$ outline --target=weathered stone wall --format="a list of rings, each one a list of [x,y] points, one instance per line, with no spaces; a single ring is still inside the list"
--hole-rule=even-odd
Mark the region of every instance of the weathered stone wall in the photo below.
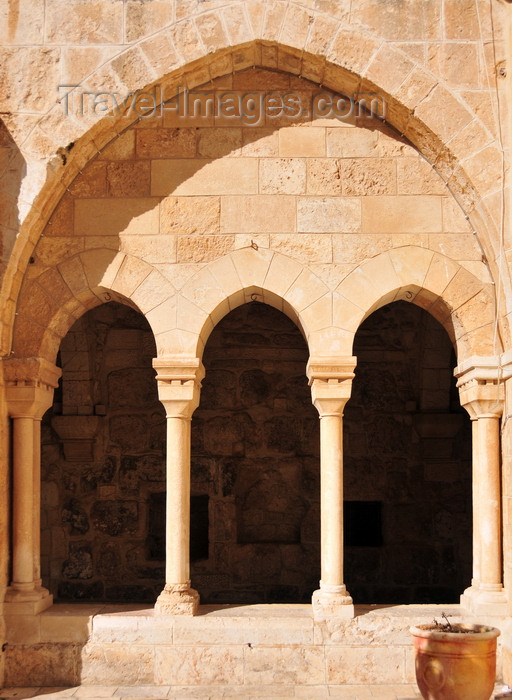
[[[154,601],[164,583],[163,562],[152,557],[148,529],[152,494],[165,492],[165,413],[158,397],[151,361],[155,353],[153,336],[144,318],[131,309],[113,302],[91,311],[76,323],[62,342],[61,355],[63,373],[62,386],[53,409],[46,414],[43,424],[42,467],[42,570],[44,582],[59,599],[127,601]]]

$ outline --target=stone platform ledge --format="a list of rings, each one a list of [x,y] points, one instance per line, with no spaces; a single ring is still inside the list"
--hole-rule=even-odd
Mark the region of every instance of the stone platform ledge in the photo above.
[[[6,648],[6,681],[11,685],[91,685],[193,684],[198,687],[227,684],[301,685],[305,687],[324,683],[335,684],[379,682],[410,683],[414,681],[413,646],[409,628],[447,613],[454,622],[461,618],[459,605],[377,606],[356,606],[354,619],[333,619],[320,623],[314,620],[311,605],[262,605],[200,606],[197,617],[155,615],[152,606],[57,604],[51,610],[35,616],[40,622],[40,639],[23,639],[26,630]],[[65,639],[70,620],[83,621],[81,641]]]
[[[458,605],[356,605],[353,618],[333,618],[322,621],[314,620],[312,606],[307,604],[205,605],[200,605],[196,616],[163,616],[156,614],[152,606],[143,605],[77,603],[57,603],[39,614],[19,616],[6,614],[6,641],[11,644],[60,643],[85,643],[89,640],[96,643],[189,644],[217,645],[222,644],[341,644],[355,645],[369,641],[385,645],[410,644],[409,627],[448,614],[452,621],[464,620],[499,626],[506,618],[495,619],[477,618]]]

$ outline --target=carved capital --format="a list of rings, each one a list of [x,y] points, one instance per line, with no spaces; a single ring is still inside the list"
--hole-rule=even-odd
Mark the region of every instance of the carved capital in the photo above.
[[[58,385],[58,381],[62,373],[61,369],[57,367],[43,358],[10,358],[3,361],[3,374],[6,390],[8,412],[11,417],[29,417],[39,420],[52,404],[54,390]]]
[[[306,369],[312,394],[312,401],[319,413],[320,417],[331,415],[341,416],[346,403],[350,397],[357,358],[349,356],[345,357],[310,358]]]
[[[205,370],[199,358],[154,358],[153,366],[157,373],[157,377],[159,398],[166,410],[167,417],[185,418],[190,419],[195,409],[199,405],[201,382],[205,374]]]
[[[472,357],[465,361],[455,368],[454,373],[458,380],[457,385],[459,391],[461,403],[466,409],[473,420],[480,418],[498,418],[502,415],[504,400],[503,370],[499,357],[493,356],[491,357]]]

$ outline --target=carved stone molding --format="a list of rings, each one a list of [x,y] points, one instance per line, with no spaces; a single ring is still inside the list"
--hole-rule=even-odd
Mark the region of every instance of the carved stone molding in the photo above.
[[[205,375],[204,367],[199,358],[154,358],[153,366],[157,373],[156,378],[158,385],[159,398],[166,410],[167,417],[190,418],[199,404],[201,383]]]
[[[52,405],[54,389],[58,386],[58,381],[62,373],[60,369],[43,358],[10,358],[3,361],[3,375],[6,388],[6,396],[9,415],[13,417],[20,417],[25,416],[40,419],[45,412]]]
[[[461,404],[465,407],[472,419],[487,417],[500,417],[503,411],[504,395],[504,388],[503,379],[505,378],[501,361],[498,356],[484,357],[470,357],[454,369],[454,374],[457,378],[457,386],[459,390]]]
[[[324,357],[310,358],[306,370],[312,394],[312,400],[321,417],[329,415],[342,415],[344,407],[351,395],[352,381],[355,375],[354,370],[358,359],[349,355],[349,357]]]

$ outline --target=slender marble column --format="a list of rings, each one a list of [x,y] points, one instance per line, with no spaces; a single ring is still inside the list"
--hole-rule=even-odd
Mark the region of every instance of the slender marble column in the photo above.
[[[503,585],[501,518],[500,425],[500,418],[503,410],[504,394],[499,357],[472,357],[454,370],[458,380],[461,403],[469,413],[473,422],[473,578],[471,587],[466,589],[461,597],[461,604],[474,614],[489,615],[505,615],[507,608],[507,597]]]
[[[41,570],[41,506],[40,502],[41,486],[41,418],[35,418],[33,422],[33,436],[34,440],[33,455],[33,482],[34,486],[33,493],[33,549],[34,583],[37,590],[42,586]]]
[[[189,553],[190,529],[190,444],[192,415],[199,403],[201,381],[204,376],[204,368],[198,358],[157,358],[153,364],[157,372],[159,397],[166,410],[167,422],[167,455],[166,459],[167,479],[166,518],[166,581],[164,589],[155,603],[155,613],[162,615],[196,614],[199,602],[199,593],[191,588]]]
[[[481,572],[480,551],[480,533],[481,529],[480,518],[480,496],[475,488],[472,488],[472,508],[473,526],[472,530],[473,536],[473,572],[471,585],[471,589],[475,590],[479,589],[480,583]],[[480,457],[478,449],[479,445],[478,439],[479,425],[476,418],[472,418],[471,422],[472,426],[472,484],[477,484],[480,479],[479,470],[481,463]]]
[[[500,415],[486,415],[478,418],[479,434],[478,438],[481,467],[479,475],[478,491],[482,506],[482,511],[480,517],[481,532],[480,543],[480,561],[481,565],[480,582],[480,591],[502,591],[501,519],[501,504],[499,433]]]
[[[348,358],[310,358],[307,370],[312,392],[312,400],[319,413],[320,419],[321,523],[321,577],[319,590],[314,592],[312,600],[314,616],[318,621],[333,617],[353,617],[354,611],[353,602],[344,583],[343,557],[344,553],[343,526],[343,409],[350,396],[355,358]]]
[[[53,390],[57,385],[61,370],[42,358],[15,358],[4,362],[7,404],[13,427],[12,449],[13,479],[12,558],[12,581],[5,594],[5,610],[7,614],[36,614],[51,605],[53,599],[48,590],[42,587],[40,565],[40,420],[53,401]]]
[[[34,579],[33,522],[33,466],[34,462],[33,439],[33,418],[29,416],[19,416],[13,418],[13,534],[12,538],[13,550],[13,567],[11,589],[29,594],[35,590]],[[38,598],[36,593],[33,598]],[[31,597],[26,595],[26,600]]]

